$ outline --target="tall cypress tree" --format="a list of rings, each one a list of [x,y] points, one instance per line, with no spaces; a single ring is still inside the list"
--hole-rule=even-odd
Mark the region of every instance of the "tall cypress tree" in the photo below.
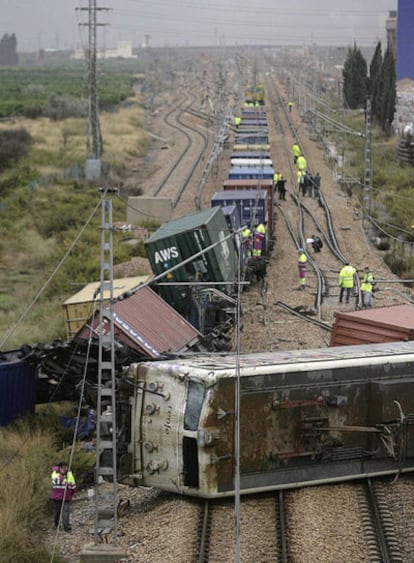
[[[380,126],[389,137],[392,133],[391,128],[392,122],[394,118],[396,102],[396,79],[395,60],[392,50],[388,47],[385,53],[382,67],[381,78],[380,109]]]
[[[375,118],[380,122],[380,99],[382,90],[381,85],[383,59],[382,55],[381,42],[378,42],[376,49],[370,64],[370,70],[368,84],[368,92],[371,97],[372,105],[372,113]]]
[[[353,49],[349,49],[347,57],[344,63],[343,73],[344,99],[350,109],[356,109],[365,107],[367,95],[367,64],[360,50],[354,45]]]
[[[18,63],[17,44],[17,39],[14,33],[10,35],[4,34],[0,41],[0,65],[14,65]]]

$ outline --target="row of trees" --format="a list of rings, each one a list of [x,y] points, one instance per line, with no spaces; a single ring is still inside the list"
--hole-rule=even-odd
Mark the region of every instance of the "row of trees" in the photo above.
[[[367,63],[360,50],[354,45],[353,49],[349,49],[343,70],[343,83],[345,104],[351,109],[365,108],[367,97],[371,97],[372,114],[374,119],[388,136],[392,135],[391,127],[395,112],[396,98],[396,76],[394,55],[389,46],[383,56],[380,41],[377,46],[369,67],[369,75]]]
[[[17,44],[17,40],[16,35],[13,33],[9,35],[5,33],[0,40],[0,65],[14,65],[18,64]]]

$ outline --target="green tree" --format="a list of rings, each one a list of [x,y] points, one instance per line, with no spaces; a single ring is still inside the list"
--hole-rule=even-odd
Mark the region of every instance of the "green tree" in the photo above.
[[[13,32],[12,35],[4,34],[0,41],[0,65],[16,65],[18,62],[17,45],[17,41],[16,36]]]
[[[27,130],[23,128],[18,128],[16,129],[7,129],[0,131],[0,171],[1,171],[13,165],[20,158],[26,155],[28,152],[33,140],[31,136]]]
[[[396,80],[395,61],[393,53],[391,49],[387,48],[382,65],[381,80],[381,84],[379,116],[380,125],[387,136],[390,136],[392,132],[391,127],[395,112],[396,100]]]
[[[368,89],[367,84],[368,80],[367,75],[367,64],[360,50],[354,45],[353,49],[349,49],[344,65],[343,72],[343,77],[344,99],[347,106],[351,109],[361,108],[365,107]]]
[[[372,114],[379,122],[380,118],[380,101],[382,90],[381,85],[383,61],[381,45],[381,42],[378,42],[376,49],[370,64],[370,68],[368,84],[368,92],[371,97],[372,105]]]

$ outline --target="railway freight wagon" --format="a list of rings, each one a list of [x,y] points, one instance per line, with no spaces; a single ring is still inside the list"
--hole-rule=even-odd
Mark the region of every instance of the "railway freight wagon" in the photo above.
[[[235,205],[238,209],[242,226],[247,226],[253,231],[256,226],[265,222],[269,225],[269,214],[267,194],[265,190],[255,189],[250,190],[228,190],[217,192],[213,195],[211,202],[213,208],[217,206],[224,207],[231,205]],[[269,234],[269,226],[266,233]]]
[[[273,161],[269,158],[232,158],[230,163],[232,168],[236,167],[239,168],[268,168],[273,166]]]
[[[265,127],[260,128],[256,127],[243,127],[239,126],[237,130],[237,135],[235,141],[239,139],[250,137],[254,137],[256,140],[256,137],[260,137],[261,141],[263,138],[268,143],[268,129]]]
[[[195,283],[193,287],[190,282],[199,282],[206,285],[211,281],[216,291],[222,292],[226,295],[232,294],[238,271],[238,256],[221,208],[216,207],[191,215],[170,221],[162,225],[145,243],[146,252],[153,272],[156,276],[165,274],[157,284],[157,291],[168,303],[195,326],[200,329],[195,310],[199,308],[199,304],[196,299]],[[212,319],[211,323],[203,324],[207,331],[216,321]],[[211,246],[207,252],[201,252]],[[184,265],[178,266],[185,261]]]
[[[233,160],[237,160],[242,159],[240,160],[249,159],[270,159],[271,161],[271,156],[269,151],[238,151],[236,152],[232,152],[231,155],[231,161]]]
[[[244,95],[246,104],[247,103],[263,105],[265,98],[265,92],[264,85],[258,84],[254,85],[249,85],[246,87]]]
[[[411,391],[414,377],[414,342],[240,355],[205,355],[136,364],[130,367],[128,376],[134,385],[129,386],[133,393],[130,434],[121,441],[131,444],[122,469],[123,481],[183,494],[207,498],[233,495],[235,488],[235,412],[239,412],[240,436],[240,489],[243,494],[384,475],[394,476],[414,470],[414,395]]]
[[[259,180],[264,179],[273,180],[274,174],[274,168],[269,166],[247,167],[235,166],[230,168],[229,173],[229,179],[234,180],[254,179]]]
[[[251,133],[249,134],[237,134],[235,138],[235,146],[240,145],[255,145],[260,146],[268,144],[268,137],[267,133],[259,133],[255,134]]]
[[[267,140],[262,144],[249,143],[245,141],[237,140],[233,148],[234,152],[261,152],[259,153],[265,152],[269,153],[270,149],[270,145],[269,145]]]
[[[273,180],[267,179],[256,180],[252,179],[229,179],[224,182],[223,187],[226,192],[259,190],[265,190],[267,194],[267,210],[266,212],[268,228],[268,236],[273,237],[275,228],[274,219],[274,189]]]
[[[250,126],[263,126],[267,127],[268,123],[267,118],[265,113],[259,114],[246,114],[242,112],[240,120],[239,127]]]

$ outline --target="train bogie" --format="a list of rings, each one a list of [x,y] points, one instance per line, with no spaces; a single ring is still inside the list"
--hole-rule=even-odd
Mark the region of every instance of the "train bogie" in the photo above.
[[[414,358],[414,343],[397,343],[390,345],[353,346],[299,351],[222,356],[208,355],[133,365],[130,374],[136,384],[133,405],[131,453],[133,462],[130,474],[138,483],[188,495],[204,498],[234,495],[236,466],[240,466],[240,489],[242,494],[346,480],[375,475],[393,475],[414,470],[414,397],[412,393]],[[235,442],[237,420],[240,426],[240,445]],[[240,450],[240,464],[234,457]]]

